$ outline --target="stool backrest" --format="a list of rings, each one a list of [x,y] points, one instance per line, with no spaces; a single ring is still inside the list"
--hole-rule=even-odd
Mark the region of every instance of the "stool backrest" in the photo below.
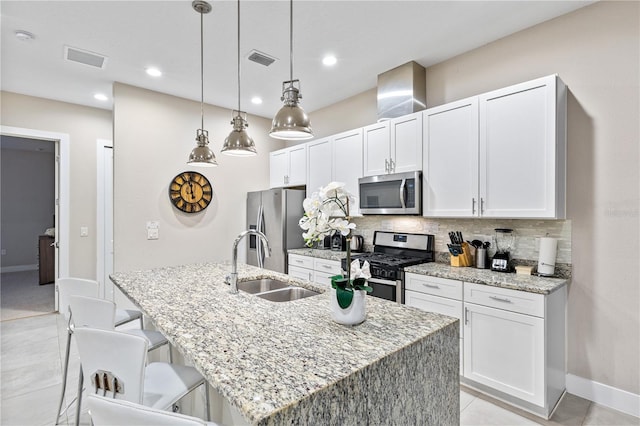
[[[69,317],[68,309],[69,305],[69,297],[75,295],[99,298],[99,282],[92,280],[66,277],[68,278],[59,278],[57,282],[59,294],[59,312],[65,315],[68,320]]]
[[[115,303],[107,300],[84,296],[72,295],[69,299],[69,308],[72,315],[72,320],[74,327],[88,327],[106,330],[114,330],[116,308]]]
[[[141,426],[195,426],[212,425],[197,418],[175,413],[154,409],[126,401],[111,399],[94,395],[90,395],[87,399],[91,419],[94,426],[128,426],[132,425]]]
[[[100,395],[121,399],[140,404],[143,400],[146,353],[148,349],[148,340],[142,337],[115,331],[78,327],[74,331],[83,372],[89,394],[99,392]],[[112,389],[116,387],[112,378],[116,378],[123,389],[114,395]],[[108,385],[104,385],[103,374],[109,378]],[[100,373],[96,384],[96,373]]]

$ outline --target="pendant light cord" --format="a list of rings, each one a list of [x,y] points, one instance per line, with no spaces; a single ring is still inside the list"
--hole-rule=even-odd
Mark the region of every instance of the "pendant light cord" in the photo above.
[[[241,103],[240,99],[241,93],[241,86],[240,82],[241,78],[240,52],[240,0],[237,0],[237,37],[238,47],[237,56],[238,84],[238,115],[240,115],[241,107]]]
[[[293,0],[290,0],[290,85],[293,86]]]
[[[201,61],[201,129],[204,130],[204,94],[203,71],[203,17],[204,13],[200,10],[201,20],[200,36],[201,47],[200,51]]]

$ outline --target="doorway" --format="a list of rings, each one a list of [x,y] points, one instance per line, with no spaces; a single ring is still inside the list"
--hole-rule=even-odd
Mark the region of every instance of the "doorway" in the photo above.
[[[0,135],[10,138],[32,140],[36,143],[45,144],[52,144],[54,148],[54,210],[52,221],[54,230],[53,247],[53,257],[54,269],[53,276],[55,281],[53,294],[53,310],[58,311],[57,277],[68,276],[69,270],[69,140],[68,134],[5,126],[0,126]],[[15,202],[19,202],[20,197],[29,197],[29,193],[22,193]],[[18,182],[24,176],[16,176],[14,180]],[[3,193],[3,203],[8,201]],[[38,245],[34,243],[34,250]],[[3,250],[8,249],[3,246]],[[42,232],[47,231],[43,228]]]

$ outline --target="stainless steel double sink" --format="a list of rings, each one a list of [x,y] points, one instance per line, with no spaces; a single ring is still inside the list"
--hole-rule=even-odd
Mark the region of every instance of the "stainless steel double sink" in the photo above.
[[[296,300],[320,294],[320,293],[300,287],[290,286],[288,283],[274,279],[264,278],[265,279],[251,280],[238,282],[237,286],[239,290],[255,295],[258,297],[274,302],[284,302]]]

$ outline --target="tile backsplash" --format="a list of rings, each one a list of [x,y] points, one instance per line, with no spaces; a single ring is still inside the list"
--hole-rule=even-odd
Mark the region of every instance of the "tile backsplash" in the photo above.
[[[365,239],[365,250],[372,250],[373,238],[374,231],[379,230],[398,232],[433,234],[435,238],[435,252],[449,253],[446,245],[449,241],[448,233],[452,231],[460,231],[466,240],[470,241],[474,239],[492,242],[488,255],[493,256],[495,249],[495,228],[512,228],[515,232],[515,246],[511,253],[512,258],[538,262],[539,238],[547,236],[558,239],[558,247],[556,264],[571,264],[571,220],[502,219],[438,219],[409,216],[363,216],[351,218],[357,227],[353,234],[363,235]]]

